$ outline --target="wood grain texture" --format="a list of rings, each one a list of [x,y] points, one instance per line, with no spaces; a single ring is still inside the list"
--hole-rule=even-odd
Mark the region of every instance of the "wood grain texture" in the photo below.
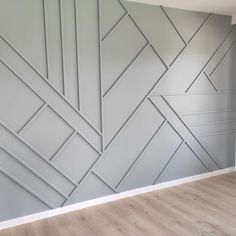
[[[187,184],[137,196],[90,208],[32,223],[5,230],[0,232],[0,236],[19,236],[23,235],[38,236],[58,236],[62,235],[73,236],[83,235],[90,236],[98,235],[105,236],[132,235],[137,236],[142,235],[163,236],[175,236],[179,235],[184,236],[210,236],[230,236],[236,235],[236,214],[235,210],[236,204],[236,171],[232,173],[214,177],[192,183]]]

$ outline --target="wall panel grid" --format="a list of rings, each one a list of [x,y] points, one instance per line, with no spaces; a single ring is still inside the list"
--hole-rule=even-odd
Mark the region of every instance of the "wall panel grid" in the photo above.
[[[236,56],[236,29],[230,23],[230,18],[226,16],[187,11],[128,2],[121,0],[3,0],[0,4],[0,170],[0,187],[4,194],[0,194],[0,220],[5,220],[47,209],[54,208],[110,194],[228,167],[234,166],[234,138],[236,127],[236,90],[234,61]],[[15,199],[17,204],[24,203],[26,199],[32,203],[24,208],[9,205],[9,201]]]

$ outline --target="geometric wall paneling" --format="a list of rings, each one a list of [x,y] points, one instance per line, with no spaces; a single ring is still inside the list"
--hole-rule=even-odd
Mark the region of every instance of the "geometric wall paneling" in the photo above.
[[[110,143],[112,139],[116,136],[120,129],[127,121],[130,116],[135,110],[143,99],[165,71],[166,69],[162,62],[154,51],[151,46],[147,46],[142,52],[142,54],[137,58],[132,66],[118,81],[104,98],[104,112],[105,134],[106,147]]]
[[[125,9],[123,7],[119,2],[119,0],[101,0],[101,29],[102,39],[104,39],[118,22],[123,18],[126,13]]]
[[[209,15],[210,14],[199,12],[195,12],[170,8],[164,8],[164,9],[169,17],[176,27],[185,41],[185,42],[189,42],[196,33],[201,27],[207,19]]]
[[[129,121],[126,125],[121,134],[115,140],[108,149],[97,166],[95,168],[95,172],[104,179],[108,180],[110,184],[115,188],[124,175],[129,169],[133,163],[145,147],[150,141],[152,137],[160,127],[164,120],[162,116],[148,100],[140,108],[137,112]],[[109,168],[106,167],[109,166]]]
[[[107,195],[113,194],[115,193],[114,190],[107,185],[96,175],[92,173],[80,184],[78,190],[74,191],[69,200],[67,201],[65,205],[73,204],[78,202],[88,200],[93,199]]]
[[[76,28],[78,63],[79,89],[79,94],[80,96],[79,101],[80,111],[97,130],[102,130],[102,111],[101,96],[102,90],[101,66],[100,33],[100,1],[96,0],[79,0],[75,1],[76,13]]]
[[[20,1],[16,0],[1,0],[0,15],[0,35],[7,39],[33,66],[35,68],[43,75],[46,76],[45,46],[44,37],[45,39],[44,30],[43,5],[41,0],[24,0]]]
[[[6,128],[6,126],[1,124],[0,127],[0,147],[4,148],[4,150],[12,154],[10,155],[19,161],[26,167],[33,172],[44,181],[56,190],[64,195],[69,195],[76,185],[63,173],[55,167],[50,165],[50,163],[34,150],[33,150],[27,142],[12,130]]]
[[[217,66],[213,72],[212,76],[211,74],[211,79],[219,91],[235,91],[236,89],[236,83],[235,76],[236,70],[234,64],[236,59],[235,52],[236,54],[236,49],[235,42],[233,45],[222,60]]]
[[[234,136],[236,128],[236,115],[235,94],[230,90],[234,89],[234,66],[236,31],[231,25],[230,17],[130,3],[122,0],[24,0],[20,3],[15,0],[2,0],[0,4],[0,185],[0,221],[44,210],[152,184],[158,182],[215,170],[234,165]]]
[[[118,192],[126,191],[131,189],[136,188],[152,185],[158,176],[164,168],[166,164],[178,148],[182,141],[180,137],[172,127],[167,123],[164,124],[159,131],[155,136],[141,155],[127,175],[120,184],[118,188]]]
[[[0,36],[0,61],[13,73],[21,80],[33,91],[42,99],[56,112],[72,127],[79,132],[84,137],[89,140],[89,142],[97,148],[101,148],[101,135],[99,131],[95,128],[82,116],[80,112],[71,105],[66,98],[61,95],[52,85],[35,70],[32,67],[8,42]]]
[[[208,77],[205,73],[201,73],[197,79],[191,87],[188,92],[189,93],[204,93],[217,91],[216,90],[214,86]]]
[[[21,135],[37,149],[42,153],[44,153],[47,158],[51,159],[52,157],[73,132],[72,128],[59,117],[49,106],[45,106],[31,121],[21,132]]]
[[[199,138],[203,144],[205,146],[206,146],[208,151],[213,154],[218,163],[220,163],[223,168],[226,168],[234,165],[235,151],[234,152],[235,146],[235,135],[236,131],[235,129],[230,133],[226,133],[218,134],[203,136]],[[224,158],[221,157],[223,156]]]
[[[56,155],[53,159],[53,163],[66,173],[71,176],[71,177],[75,182],[79,183],[79,182],[87,172],[100,155],[93,149],[87,143],[82,137],[77,134],[74,134],[73,136],[67,144],[63,146],[62,150],[58,153]]]
[[[133,61],[140,53],[144,47],[147,43],[145,39],[133,22],[129,16],[126,16],[115,30],[115,29],[108,35],[102,43],[102,67],[103,89],[104,95],[111,89],[116,82],[125,72],[128,67],[128,70]]]
[[[47,78],[52,85],[59,91],[64,94],[64,84],[63,69],[62,62],[63,64],[62,55],[62,50],[61,52],[62,44],[61,34],[60,13],[59,11],[60,7],[60,2],[57,0],[43,0],[44,8],[45,35],[46,52],[47,52],[46,58],[47,66]]]
[[[65,201],[65,197],[62,196],[56,191],[46,183],[39,178],[26,168],[13,157],[11,156],[6,152],[2,149],[0,147],[0,156],[1,168],[9,173],[19,180],[20,183],[24,183],[24,186],[28,186],[26,187],[31,190],[31,192],[45,203],[51,208],[55,207],[59,207]]]
[[[0,221],[2,221],[14,218],[20,217],[24,215],[34,214],[34,213],[42,211],[49,210],[50,208],[45,204],[41,202],[41,201],[31,194],[26,190],[18,185],[15,181],[8,178],[0,169],[0,189],[5,191],[1,191],[0,198]]]
[[[185,142],[182,146],[172,159],[168,164],[168,165],[157,181],[157,183],[159,183],[176,179],[187,177],[192,175],[196,175],[204,173],[208,171],[208,170],[204,165],[192,151],[186,143]]]
[[[202,70],[204,69],[212,56],[213,56],[217,49],[231,30],[231,26],[229,22],[229,18],[225,16],[211,15],[199,31],[189,43],[170,68],[162,78],[154,89],[152,94],[171,94],[182,93],[186,92]],[[209,35],[211,35],[211,40],[209,40]]]
[[[234,26],[233,25],[232,29],[226,38],[221,46],[217,51],[214,56],[213,56],[205,69],[205,71],[210,77],[214,71],[234,45],[236,40],[236,27]]]
[[[127,5],[131,15],[144,34],[158,53],[163,60],[167,65],[170,65],[185,46],[185,44],[169,21],[169,20],[165,15],[160,7],[152,6],[144,4],[137,4],[126,2],[125,6]],[[153,22],[155,22],[155,27],[153,27]]]
[[[172,63],[185,46],[185,44],[172,25],[161,8],[153,6],[143,4],[135,4],[126,2],[128,3],[124,4],[127,5],[131,15],[144,34],[166,64],[169,65]],[[153,22],[155,22],[155,27],[149,27],[153,25]]]
[[[220,168],[219,163],[216,163],[213,156],[210,155],[205,148],[194,135],[191,131],[186,125],[180,118],[175,111],[168,102],[168,96],[167,99],[159,96],[155,96],[157,97],[152,97],[151,100],[153,103],[160,111],[164,116],[178,132],[179,134],[188,144],[195,153],[210,171],[216,170]]]
[[[0,76],[1,80],[0,91],[0,119],[5,122],[13,129],[18,132],[27,122],[38,110],[43,105],[43,101],[34,93],[28,88],[10,71],[0,62]]]

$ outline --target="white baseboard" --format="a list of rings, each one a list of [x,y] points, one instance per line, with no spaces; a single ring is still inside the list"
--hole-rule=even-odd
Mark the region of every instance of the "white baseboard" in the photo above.
[[[38,213],[18,218],[2,222],[0,222],[0,230],[6,229],[12,227],[18,226],[24,224],[44,219],[63,214],[90,207],[110,202],[130,197],[138,195],[145,193],[154,191],[179,185],[203,179],[236,171],[236,167],[227,168],[215,171],[202,174],[184,178],[163,183],[149,186],[124,192],[103,197],[92,200],[87,201],[59,208]]]

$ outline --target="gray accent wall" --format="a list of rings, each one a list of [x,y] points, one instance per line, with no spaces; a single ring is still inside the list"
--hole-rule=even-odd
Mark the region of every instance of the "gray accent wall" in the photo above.
[[[0,221],[6,220],[103,196],[185,177],[234,166],[235,162],[236,104],[236,65],[236,28],[231,25],[230,17],[218,15],[187,11],[114,0],[0,0],[0,7]]]

